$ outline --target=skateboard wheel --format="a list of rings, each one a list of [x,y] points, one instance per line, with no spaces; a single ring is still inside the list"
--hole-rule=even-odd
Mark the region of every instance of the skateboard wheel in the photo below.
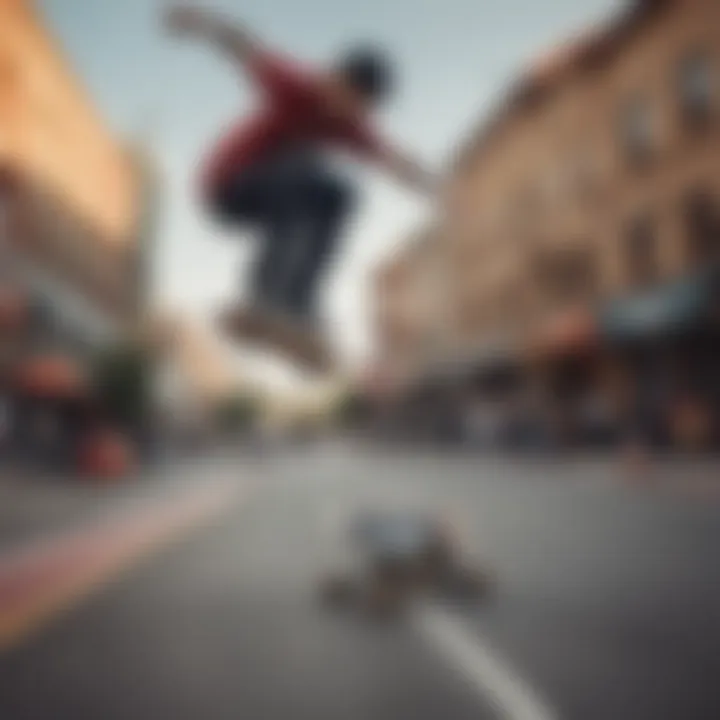
[[[461,598],[470,600],[478,598],[487,594],[489,590],[491,583],[489,575],[480,569],[462,568],[455,572],[451,584],[451,589],[454,595]]]
[[[343,607],[349,605],[353,599],[354,595],[354,588],[350,579],[340,576],[331,576],[325,580],[321,588],[321,598],[324,604],[336,608]]]
[[[378,620],[391,619],[399,614],[402,607],[402,596],[397,588],[378,583],[373,585],[368,591],[364,601],[364,609],[368,616]]]

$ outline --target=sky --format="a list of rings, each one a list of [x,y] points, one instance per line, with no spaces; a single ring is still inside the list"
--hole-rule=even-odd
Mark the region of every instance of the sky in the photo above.
[[[152,142],[166,182],[155,291],[158,302],[204,319],[243,291],[243,268],[253,252],[252,239],[242,235],[219,235],[192,200],[192,184],[197,164],[222,129],[254,108],[254,95],[233,66],[205,46],[172,41],[161,33],[157,16],[164,3],[159,0],[42,0],[38,3],[104,116],[119,133],[141,135]],[[242,20],[270,45],[310,62],[323,63],[349,43],[368,40],[382,44],[392,53],[399,70],[399,92],[380,120],[385,135],[413,153],[433,170],[442,171],[454,148],[480,120],[491,113],[503,89],[535,56],[618,8],[618,0],[293,0],[218,0],[200,2]],[[325,291],[324,313],[343,359],[359,364],[370,353],[369,296],[372,269],[426,221],[431,211],[427,206],[367,168],[353,169],[362,188],[362,203],[343,242],[342,252]],[[296,384],[301,378],[280,362],[238,351],[233,359],[247,376],[279,386]]]

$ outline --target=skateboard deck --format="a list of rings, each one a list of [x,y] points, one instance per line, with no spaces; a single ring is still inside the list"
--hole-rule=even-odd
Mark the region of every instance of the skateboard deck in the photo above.
[[[294,323],[289,319],[276,314],[249,307],[234,307],[222,313],[220,323],[225,333],[236,339],[245,341],[259,347],[276,352],[291,359],[295,363],[310,371],[323,373],[331,371],[333,365],[330,351],[321,336]]]

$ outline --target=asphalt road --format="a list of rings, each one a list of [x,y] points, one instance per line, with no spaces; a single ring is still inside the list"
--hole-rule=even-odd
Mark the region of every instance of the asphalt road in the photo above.
[[[131,481],[111,484],[94,483],[67,476],[56,476],[17,471],[10,468],[3,468],[0,474],[0,555],[40,537],[50,536],[68,527],[94,519],[99,520],[123,507],[146,503],[159,494],[165,485],[189,485],[195,482],[194,467],[198,464],[202,467],[202,459],[188,459],[179,464],[162,464],[146,476],[135,478]]]
[[[609,463],[506,461],[324,447],[302,449],[242,464],[211,461],[196,469],[198,479],[222,476],[252,488],[211,525],[194,531],[173,547],[154,553],[120,579],[0,659],[0,718],[11,720],[56,718],[145,720],[198,718],[405,720],[482,718],[612,720],[720,718],[720,563],[720,497],[622,486]],[[400,623],[376,626],[358,618],[327,616],[314,601],[315,581],[332,559],[329,524],[356,506],[397,500],[432,504],[457,519],[471,553],[496,571],[497,585],[493,599],[473,607],[420,607]]]

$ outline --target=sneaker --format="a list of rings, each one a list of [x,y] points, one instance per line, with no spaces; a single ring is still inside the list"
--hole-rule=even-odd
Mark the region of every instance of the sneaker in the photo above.
[[[293,354],[309,369],[321,372],[327,372],[332,366],[331,351],[321,324],[316,318],[289,312],[276,312],[274,319],[278,332],[286,339]]]
[[[254,298],[245,303],[239,301],[231,304],[222,310],[218,317],[218,324],[223,332],[231,337],[239,339],[252,339],[261,334],[269,322],[275,322],[283,314],[276,305],[264,299]]]
[[[324,373],[332,369],[332,359],[330,349],[318,322],[313,318],[292,312],[273,304],[255,300],[250,305],[235,305],[228,308],[220,314],[219,323],[223,331],[236,340],[247,341],[268,347],[288,355],[308,370]]]

